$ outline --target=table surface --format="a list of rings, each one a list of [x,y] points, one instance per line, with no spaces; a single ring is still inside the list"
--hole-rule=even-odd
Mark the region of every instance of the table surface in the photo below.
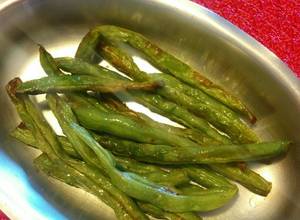
[[[193,1],[208,8],[222,16],[252,36],[267,47],[286,63],[295,73],[300,78],[300,0],[195,0]]]
[[[276,54],[279,57],[293,70],[298,77],[300,77],[300,0],[193,0],[193,1],[210,9],[216,13],[224,17],[231,22],[255,38]],[[6,220],[8,219],[0,210],[0,220]],[[6,4],[3,2],[9,2],[6,0],[0,0],[0,9],[2,4]]]

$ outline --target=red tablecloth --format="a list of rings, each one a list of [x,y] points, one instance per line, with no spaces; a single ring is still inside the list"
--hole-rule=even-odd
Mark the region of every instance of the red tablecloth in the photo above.
[[[300,0],[192,0],[210,9],[228,20],[255,38],[276,54],[279,57],[293,70],[298,77],[300,77]]]
[[[248,33],[262,43],[288,64],[298,77],[300,77],[300,0],[193,0],[196,2],[212,10],[222,16]],[[7,218],[0,210],[0,220],[7,220]]]
[[[8,220],[8,219],[5,214],[1,212],[1,209],[0,212],[0,220]]]

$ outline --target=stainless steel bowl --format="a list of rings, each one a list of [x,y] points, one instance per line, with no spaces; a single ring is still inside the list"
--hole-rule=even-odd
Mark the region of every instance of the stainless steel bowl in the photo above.
[[[253,194],[241,187],[238,197],[231,203],[220,210],[203,215],[210,219],[254,219],[258,220],[275,219],[298,219],[300,214],[300,152],[299,148],[300,142],[300,87],[299,82],[288,68],[276,56],[255,40],[219,16],[191,2],[183,0],[172,1],[160,0],[57,0],[41,1],[35,0],[13,1],[8,0],[0,4],[0,118],[0,207],[13,219],[113,219],[114,215],[109,208],[91,196],[80,190],[69,187],[47,177],[33,168],[32,159],[40,153],[24,146],[8,137],[9,131],[17,125],[19,119],[4,90],[5,85],[12,77],[21,76],[23,80],[39,77],[42,71],[38,64],[37,43],[44,44],[55,56],[73,55],[80,38],[92,27],[97,24],[114,24],[129,28],[142,33],[197,69],[242,99],[259,118],[255,130],[264,140],[275,139],[290,139],[295,143],[286,158],[276,160],[270,165],[255,165],[254,168],[262,175],[273,183],[273,189],[269,196],[265,198]]]

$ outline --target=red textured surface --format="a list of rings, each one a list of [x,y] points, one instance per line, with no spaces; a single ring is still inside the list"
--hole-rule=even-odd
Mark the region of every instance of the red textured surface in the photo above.
[[[9,220],[7,216],[2,212],[1,211],[0,209],[0,220]]]
[[[252,36],[263,44],[272,51],[287,64],[295,73],[300,78],[300,0],[192,0],[210,9],[228,20]]]

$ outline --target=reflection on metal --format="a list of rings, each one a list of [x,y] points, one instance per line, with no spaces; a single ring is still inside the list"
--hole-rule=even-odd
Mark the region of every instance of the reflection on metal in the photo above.
[[[14,162],[1,151],[0,152],[0,201],[5,201],[5,203],[0,202],[4,207],[4,211],[8,211],[7,215],[12,219],[23,219],[46,220],[53,219],[57,220],[61,220],[66,219],[63,215],[54,209],[33,187],[30,183],[26,174],[21,167]]]
[[[175,122],[174,122],[169,119],[165,117],[155,113],[149,110],[149,109],[142,105],[138,103],[134,102],[127,102],[126,105],[131,109],[137,112],[139,112],[145,114],[154,120],[159,122],[162,123],[171,125],[177,127],[184,127],[179,124]]]
[[[160,71],[154,67],[148,62],[142,58],[137,56],[133,56],[133,59],[135,63],[136,63],[139,68],[145,72],[150,73],[159,73]]]
[[[0,0],[0,11],[11,5],[11,4],[15,3],[19,1],[22,1],[20,0]]]
[[[259,169],[259,171],[261,175],[262,176],[267,180],[271,182],[277,182],[276,177],[273,172],[272,167],[261,167],[263,168]]]

